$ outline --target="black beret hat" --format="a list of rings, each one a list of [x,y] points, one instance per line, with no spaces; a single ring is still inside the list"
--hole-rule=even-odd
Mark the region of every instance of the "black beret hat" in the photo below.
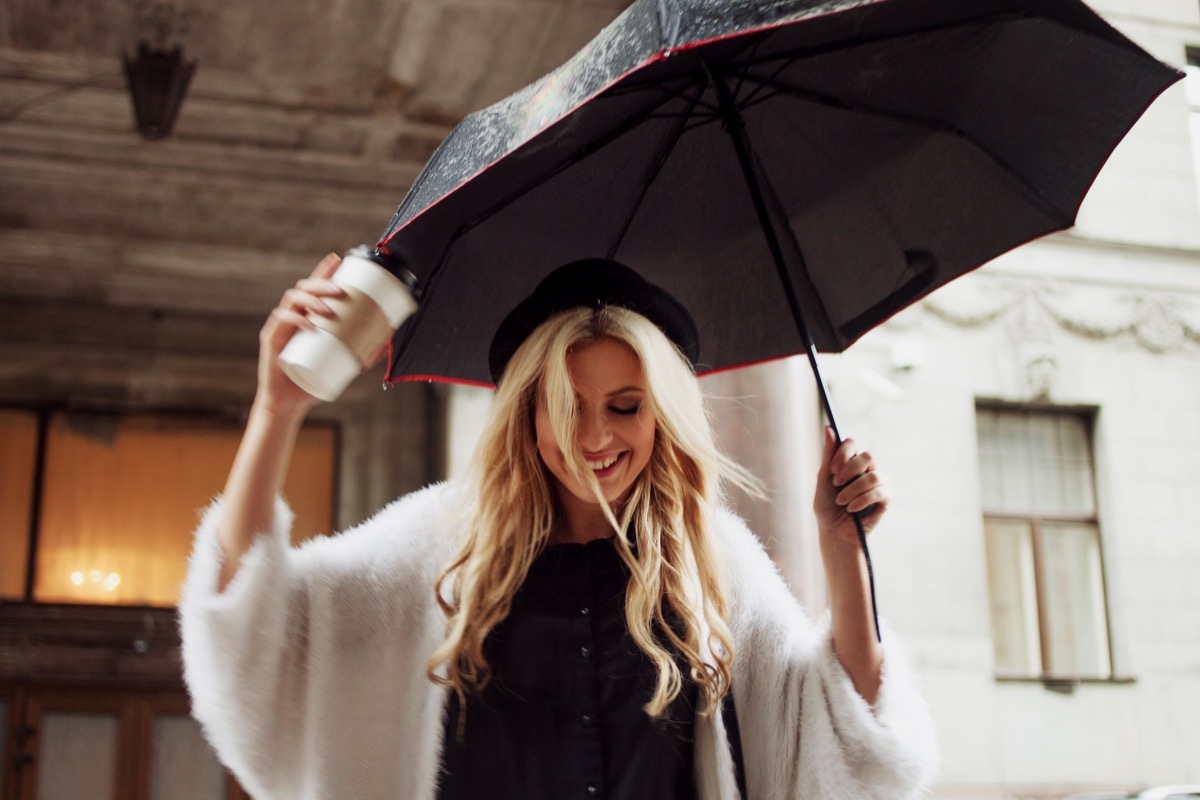
[[[591,258],[571,262],[551,272],[502,322],[493,338],[489,352],[489,368],[494,382],[498,383],[513,354],[538,326],[560,312],[579,307],[600,308],[606,306],[619,306],[640,314],[655,324],[683,353],[694,366],[699,357],[699,337],[695,323],[685,307],[669,293],[649,282],[631,268],[610,259]]]

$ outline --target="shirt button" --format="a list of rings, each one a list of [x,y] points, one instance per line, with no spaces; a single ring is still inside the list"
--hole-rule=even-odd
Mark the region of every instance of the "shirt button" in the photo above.
[[[588,795],[593,797],[599,795],[599,790],[597,786],[593,785],[589,785],[586,790]]]
[[[580,609],[580,614],[585,616],[589,614],[590,613],[590,609],[586,606],[585,606]]]
[[[590,652],[587,647],[583,647],[579,650],[582,657],[587,658]]]
[[[581,718],[582,723],[586,726],[590,726],[593,721],[593,717],[588,714],[584,714]]]

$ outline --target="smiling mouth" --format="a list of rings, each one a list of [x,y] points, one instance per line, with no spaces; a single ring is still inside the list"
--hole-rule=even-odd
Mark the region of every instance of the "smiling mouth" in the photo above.
[[[625,454],[619,453],[600,460],[586,460],[588,467],[598,474],[603,474],[608,472],[621,458]]]

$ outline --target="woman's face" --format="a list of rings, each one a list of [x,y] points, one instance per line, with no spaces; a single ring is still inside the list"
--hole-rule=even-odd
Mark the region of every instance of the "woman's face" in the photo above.
[[[635,481],[651,459],[657,422],[649,404],[640,362],[630,346],[611,338],[602,338],[572,350],[567,357],[567,366],[577,399],[577,447],[598,481],[608,503],[619,503],[627,498]],[[551,427],[544,397],[539,391],[535,419],[539,455],[553,476],[558,500],[570,509],[600,508],[591,488],[580,484],[569,471],[561,448]]]

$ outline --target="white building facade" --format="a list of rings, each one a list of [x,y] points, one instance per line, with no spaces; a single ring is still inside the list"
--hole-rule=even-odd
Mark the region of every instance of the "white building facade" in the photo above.
[[[1023,246],[932,295],[826,363],[842,424],[874,450],[890,474],[898,502],[873,547],[881,608],[914,649],[940,730],[944,758],[938,798],[1054,798],[1085,789],[1123,789],[1200,780],[1200,151],[1189,142],[1200,123],[1200,75],[1193,65],[1187,81],[1161,96],[1114,154],[1084,203],[1076,229]],[[1200,51],[1200,4],[1193,0],[1102,0],[1094,6],[1116,26],[1163,61],[1184,68]]]

